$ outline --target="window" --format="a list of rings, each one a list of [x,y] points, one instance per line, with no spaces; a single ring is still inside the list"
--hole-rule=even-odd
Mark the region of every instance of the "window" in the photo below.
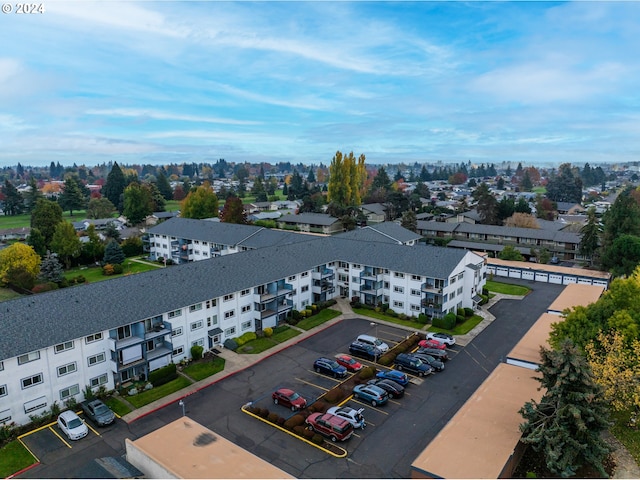
[[[0,371],[3,371],[4,370],[4,366],[3,361],[0,361]]]
[[[458,280],[462,281],[464,276],[464,272],[460,273],[458,276]]]
[[[117,336],[118,340],[123,340],[121,339],[127,338],[131,336],[131,327],[130,325],[126,325],[117,329]]]
[[[307,277],[309,273],[308,271],[306,272],[302,272],[300,275],[301,278]]]
[[[227,329],[226,328],[225,333],[224,331],[226,337],[230,337],[234,336],[236,332],[236,328],[235,327],[231,327]]]
[[[420,307],[419,305],[411,304],[410,307],[411,311],[415,311],[418,312],[420,311]]]
[[[241,291],[241,296],[244,296],[249,295],[250,291],[250,289],[246,289]]]
[[[178,327],[174,329],[173,328],[171,335],[172,337],[179,336],[183,334],[183,329],[182,327]]]
[[[20,365],[40,359],[40,353],[39,351],[35,351],[18,357],[18,364]]]
[[[415,289],[411,289],[411,295],[416,296],[420,296],[421,294],[420,290]]]
[[[207,326],[210,327],[211,327],[218,324],[217,315],[215,315],[211,317],[207,317]]]
[[[59,353],[72,349],[74,346],[73,340],[56,345],[54,348],[56,354]]]
[[[169,319],[181,316],[182,310],[180,309],[168,313],[168,317]]]
[[[184,350],[183,346],[179,346],[175,348],[174,348],[172,352],[172,355],[175,356],[182,355],[184,351]]]
[[[338,274],[338,281],[343,282],[347,282],[348,280],[348,275],[342,274]]]
[[[77,367],[75,362],[69,364],[61,366],[57,368],[57,373],[58,377],[63,376],[76,371]]]
[[[223,297],[223,301],[229,301],[233,299],[234,298],[234,294],[228,294]]]
[[[227,319],[231,318],[235,316],[235,311],[233,310],[231,310],[224,313],[225,319]]]
[[[457,293],[459,295],[461,295],[463,292],[463,287],[459,287],[461,288],[458,288]]]
[[[247,330],[251,328],[252,324],[251,326],[252,322],[250,321],[246,321],[248,322],[243,322],[241,325],[241,329],[243,330]]]
[[[217,305],[217,299],[213,299],[211,300],[207,300],[206,303],[206,308],[210,308],[218,306]]]
[[[351,280],[354,283],[358,283],[359,281],[359,277],[355,276],[353,276],[352,275]]]
[[[204,346],[204,339],[201,338],[201,339],[196,340],[192,342],[192,346]]]
[[[383,286],[383,288],[388,290],[390,287],[390,283],[386,281],[384,281]]]
[[[352,263],[351,268],[358,269],[362,268],[361,267],[361,265],[357,264],[353,264]]]
[[[394,286],[394,292],[399,293],[404,293],[404,288],[399,286]]]
[[[288,279],[288,281],[293,281],[297,278],[296,277],[294,274],[293,276],[289,276]]]
[[[197,303],[199,304],[192,305],[189,307],[189,311],[192,312],[197,311],[202,309],[202,303]]]
[[[1,411],[0,412],[0,424],[4,423],[8,423],[12,419],[11,412],[8,408],[7,410]]]
[[[28,402],[24,404],[24,410],[27,414],[37,410],[45,408],[47,406],[47,402],[46,397],[43,396],[36,399]]]
[[[417,281],[422,281],[422,277],[417,275],[413,275],[412,274],[411,279]]]
[[[102,332],[100,332],[95,334],[87,336],[85,339],[85,341],[88,345],[88,343],[92,343],[96,341],[102,340],[103,336]]]
[[[193,331],[199,329],[203,327],[203,322],[204,321],[200,320],[190,324],[190,328],[192,332]]]
[[[0,397],[8,395],[7,394],[7,389],[6,384],[4,385],[0,385]]]
[[[404,278],[404,273],[398,272],[394,272],[394,276],[397,278]]]
[[[43,382],[43,377],[41,373],[25,378],[21,380],[22,387],[23,389],[28,388],[34,385],[39,384]]]
[[[307,285],[305,285],[301,287],[301,293],[307,292],[309,290],[309,286]]]
[[[403,302],[395,301],[393,303],[394,307],[400,308],[404,308]]]
[[[106,358],[104,352],[103,352],[96,355],[88,357],[88,366],[92,366],[96,364],[104,362]]]
[[[61,400],[65,400],[65,399],[78,394],[79,392],[79,384],[78,386],[77,384],[70,387],[60,390],[60,398]]]
[[[338,265],[340,267],[338,268],[348,269],[349,267],[348,263],[340,261]]]
[[[308,305],[309,303],[309,301],[308,300],[304,300],[301,302],[301,306],[304,307]]]
[[[91,388],[106,384],[108,382],[108,378],[107,374],[103,374],[99,376],[91,379],[90,379],[89,383],[90,383]]]
[[[246,305],[242,307],[241,312],[244,313],[251,311],[251,305]]]

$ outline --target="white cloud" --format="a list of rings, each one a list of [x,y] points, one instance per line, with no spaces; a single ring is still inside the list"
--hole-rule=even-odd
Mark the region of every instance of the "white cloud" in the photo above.
[[[130,117],[144,119],[179,121],[192,122],[211,123],[233,125],[257,125],[261,123],[256,121],[230,119],[228,118],[181,114],[148,109],[124,108],[118,108],[114,109],[91,109],[85,112],[89,115],[93,115],[111,117]]]

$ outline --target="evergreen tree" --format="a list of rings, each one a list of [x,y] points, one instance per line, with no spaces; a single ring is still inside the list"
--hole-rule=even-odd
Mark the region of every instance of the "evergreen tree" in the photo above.
[[[47,252],[47,248],[46,241],[43,235],[38,228],[31,228],[28,236],[26,240],[28,245],[32,247],[37,254],[41,257],[45,256]]]
[[[64,270],[62,265],[58,259],[57,253],[47,253],[43,259],[40,266],[40,273],[39,275],[43,280],[51,282],[59,283],[63,280],[64,276]]]
[[[482,224],[491,225],[497,225],[499,221],[498,210],[498,202],[489,189],[487,185],[484,182],[475,189],[472,195],[477,201],[477,210]]]
[[[518,213],[531,214],[532,210],[530,206],[528,201],[523,197],[519,197],[519,198],[515,205],[515,212]]]
[[[533,187],[532,181],[530,175],[529,171],[528,169],[524,171],[524,172],[520,185],[521,190],[523,191],[530,192]]]
[[[22,213],[24,209],[24,200],[21,194],[13,184],[6,178],[1,190],[4,197],[3,206],[4,215],[13,216],[18,215]]]
[[[383,189],[386,191],[390,190],[391,186],[391,182],[384,167],[380,167],[376,175],[373,180],[372,189],[379,189],[377,188]]]
[[[173,191],[169,182],[167,178],[161,171],[159,175],[158,174],[156,185],[160,193],[166,201],[173,199]]]
[[[587,223],[581,228],[580,232],[582,236],[579,247],[580,254],[590,258],[590,265],[592,265],[594,258],[599,247],[601,231],[599,220],[596,215],[595,208],[593,206],[587,210]]]
[[[313,166],[309,169],[309,172],[307,176],[307,182],[310,183],[314,183],[316,182],[316,178],[314,173]]]
[[[558,174],[552,177],[549,181],[546,187],[547,191],[546,195],[551,200],[555,202],[562,202],[581,203],[582,197],[582,181],[580,177],[576,176],[570,164],[562,164],[559,168]]]
[[[74,176],[69,176],[64,183],[63,189],[58,199],[58,202],[63,210],[69,210],[70,215],[73,216],[73,210],[81,210],[86,208],[87,200],[83,192],[78,178]]]
[[[43,236],[45,241],[46,248],[48,249],[54,234],[55,230],[58,223],[62,222],[63,214],[62,209],[58,203],[47,199],[42,198],[37,200],[36,205],[31,215],[30,225],[31,229],[38,229]]]
[[[620,193],[611,207],[602,217],[603,227],[602,242],[603,256],[618,237],[626,234],[636,236],[640,236],[640,206],[632,194],[632,188],[627,188]]]
[[[82,243],[81,256],[84,261],[88,263],[95,263],[104,256],[105,245],[96,231],[95,227],[92,223],[86,230],[86,236],[90,239],[86,242]],[[113,226],[113,223],[108,224]]]
[[[23,195],[24,198],[25,208],[28,213],[31,213],[35,207],[37,200],[44,197],[42,193],[39,189],[35,178],[31,177],[29,184],[29,190],[26,190]]]
[[[419,177],[422,182],[427,182],[431,180],[431,177],[427,169],[426,170],[426,166],[423,165],[421,169]]]
[[[109,222],[106,227],[104,231],[104,234],[106,237],[118,242],[120,241],[120,233],[116,226],[114,222]]]
[[[600,434],[609,428],[608,418],[609,414],[608,405],[603,398],[602,389],[594,380],[590,369],[585,359],[571,341],[567,339],[561,345],[559,350],[549,350],[541,348],[542,362],[539,369],[543,377],[538,380],[545,391],[540,402],[527,402],[519,412],[526,421],[519,427],[523,433],[521,441],[529,445],[537,452],[543,452],[547,466],[552,472],[565,478],[576,474],[577,469],[588,464],[594,467],[606,478],[606,473],[602,464],[611,450]]]
[[[103,186],[101,191],[102,195],[110,200],[113,205],[117,208],[119,212],[123,212],[123,205],[122,198],[126,185],[124,174],[116,162],[114,162],[113,166],[107,177],[106,182]]]
[[[416,233],[417,229],[417,217],[415,212],[411,210],[407,210],[402,215],[401,226]]]
[[[118,264],[122,264],[126,258],[124,253],[120,245],[114,240],[112,240],[106,245],[103,261],[104,264],[109,264],[113,265]]]

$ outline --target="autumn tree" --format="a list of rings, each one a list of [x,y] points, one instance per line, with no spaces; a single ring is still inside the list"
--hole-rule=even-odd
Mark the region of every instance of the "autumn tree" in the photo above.
[[[357,160],[352,152],[345,156],[339,151],[337,151],[329,167],[329,177],[327,202],[342,206],[359,206],[362,202],[363,191],[366,175],[365,157],[362,153]]]
[[[564,478],[575,475],[580,466],[589,465],[595,468],[606,478],[603,462],[612,450],[600,434],[609,428],[609,411],[600,386],[596,382],[585,358],[570,340],[565,340],[558,350],[541,348],[542,361],[538,369],[542,376],[537,378],[545,392],[539,403],[534,401],[527,402],[519,411],[526,421],[520,427],[522,434],[521,442],[529,445],[537,452],[542,452],[547,466],[551,472]]]
[[[14,285],[26,289],[32,288],[40,272],[41,257],[29,246],[23,243],[17,242],[0,251],[0,282],[6,285]]]
[[[550,199],[538,194],[536,197],[536,213],[537,217],[542,219],[551,221],[555,219],[555,214],[557,210],[555,202],[551,201]]]
[[[193,191],[188,194],[186,198],[182,201],[180,209],[180,214],[182,218],[202,219],[209,218],[213,218],[218,216],[218,198],[208,182],[204,182],[204,184],[198,187]]]
[[[31,214],[30,227],[33,229],[38,229],[45,239],[45,244],[48,249],[57,225],[62,221],[63,213],[62,209],[58,203],[47,199],[38,199],[35,207]]]
[[[71,262],[80,255],[82,246],[77,234],[72,224],[67,221],[62,221],[56,226],[50,247],[53,252],[57,253],[67,269],[71,266]]]
[[[127,219],[130,224],[135,225],[139,224],[154,211],[154,204],[151,192],[149,188],[146,188],[139,183],[133,182],[126,187],[124,191],[123,214]]]
[[[223,208],[221,216],[221,222],[227,223],[240,224],[246,224],[248,223],[241,199],[237,197],[233,196],[232,197],[228,197]]]
[[[510,217],[505,220],[504,226],[509,227],[529,228],[534,229],[539,229],[540,227],[536,218],[536,217],[530,214],[520,213],[516,212]]]

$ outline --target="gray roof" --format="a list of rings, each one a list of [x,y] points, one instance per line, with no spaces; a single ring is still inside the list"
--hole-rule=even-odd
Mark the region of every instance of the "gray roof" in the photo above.
[[[519,238],[528,238],[575,244],[580,243],[581,235],[576,233],[541,229],[534,229],[515,227],[510,227],[464,223],[466,222],[458,223],[430,222],[418,221],[418,230],[428,230],[445,232],[474,233],[487,235],[504,236]]]
[[[171,236],[181,238],[194,239],[226,245],[236,245],[264,228],[256,226],[235,224],[184,218],[174,217],[159,224],[149,229],[148,233]]]
[[[334,224],[340,220],[327,214],[311,213],[302,213],[295,215],[285,215],[279,219],[280,222],[302,224],[318,225],[329,226]]]
[[[428,230],[448,232],[452,232],[456,230],[458,223],[443,222],[435,221],[425,221],[417,220],[417,228],[419,231]]]
[[[477,242],[458,240],[452,240],[447,245],[448,247],[460,249],[465,249],[475,251],[484,251],[501,252],[506,245]],[[531,248],[535,248],[535,245],[531,247],[522,247],[515,245],[510,245],[515,249],[524,255],[531,255]]]
[[[411,231],[393,222],[384,222],[371,226],[367,226],[362,228],[339,234],[339,238],[347,238],[364,241],[372,241],[377,242],[407,244],[407,242],[420,240],[422,236]]]
[[[306,236],[307,241],[262,248],[113,279],[24,297],[0,303],[0,324],[3,333],[0,337],[0,359],[5,359],[101,331],[105,331],[234,292],[279,280],[336,260],[340,260],[434,278],[446,278],[466,255],[466,251],[441,247],[396,245],[377,242],[365,242],[329,237]]]
[[[385,206],[379,203],[373,203],[371,204],[364,204],[360,207],[364,212],[364,210],[380,215],[385,215]]]

